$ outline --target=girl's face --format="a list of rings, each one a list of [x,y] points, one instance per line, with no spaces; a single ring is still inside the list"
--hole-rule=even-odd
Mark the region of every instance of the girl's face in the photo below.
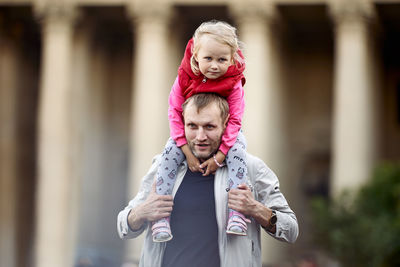
[[[216,79],[220,77],[226,73],[229,66],[233,64],[232,52],[230,46],[226,44],[222,44],[209,36],[205,35],[201,37],[199,45],[200,47],[198,51],[195,55],[195,59],[198,63],[200,72],[208,79]]]

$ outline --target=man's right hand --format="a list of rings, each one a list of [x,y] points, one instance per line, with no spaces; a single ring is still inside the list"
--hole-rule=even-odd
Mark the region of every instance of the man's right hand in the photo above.
[[[128,217],[128,221],[131,229],[139,229],[146,220],[152,222],[160,219],[166,217],[170,216],[171,212],[173,208],[173,197],[170,195],[158,195],[156,192],[156,187],[154,182],[151,191],[146,200],[141,204],[131,210]]]

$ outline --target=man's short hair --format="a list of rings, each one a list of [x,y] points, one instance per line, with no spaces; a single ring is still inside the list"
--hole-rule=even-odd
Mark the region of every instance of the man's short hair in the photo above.
[[[227,100],[219,95],[215,93],[201,93],[193,95],[189,98],[182,104],[183,116],[184,116],[185,109],[189,102],[193,102],[193,103],[197,108],[197,112],[199,112],[210,104],[212,103],[216,103],[221,112],[221,116],[223,123],[226,120],[229,114],[229,106]]]

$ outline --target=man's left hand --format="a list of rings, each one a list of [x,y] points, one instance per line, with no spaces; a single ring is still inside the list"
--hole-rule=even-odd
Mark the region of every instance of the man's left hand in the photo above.
[[[253,195],[249,187],[245,184],[241,184],[235,189],[231,189],[228,194],[228,207],[249,216],[252,216],[252,212],[256,209],[258,202],[255,200]]]
[[[241,184],[235,189],[230,189],[228,196],[228,207],[233,209],[247,216],[252,217],[263,227],[269,227],[269,221],[272,215],[272,210],[254,199],[254,197],[249,187],[245,184]],[[274,234],[276,233],[276,226],[272,227],[268,231]]]

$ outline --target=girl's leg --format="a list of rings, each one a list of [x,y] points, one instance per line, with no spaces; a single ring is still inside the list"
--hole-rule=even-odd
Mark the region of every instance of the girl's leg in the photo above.
[[[167,143],[164,149],[158,169],[156,177],[157,180],[156,185],[157,194],[162,195],[171,195],[173,187],[175,182],[177,170],[179,166],[183,161],[185,157],[183,153],[180,148],[176,146],[176,142],[170,138]]]
[[[247,144],[244,136],[240,130],[236,142],[231,148],[228,152],[226,159],[228,170],[228,181],[230,189],[237,188],[238,185],[246,183],[247,181],[246,148]],[[229,213],[227,229],[227,233],[232,234],[242,235],[246,235],[247,229],[247,222],[250,222],[244,215],[232,209],[229,209]]]
[[[156,176],[156,190],[157,194],[162,195],[171,195],[174,184],[176,179],[176,175],[178,167],[184,160],[184,155],[180,148],[176,146],[176,144],[174,140],[170,138],[167,143],[164,149],[158,169]],[[167,218],[163,218],[157,221],[153,222],[152,230],[153,232],[153,242],[165,242],[173,238],[172,237],[169,221],[169,217]]]
[[[247,144],[244,136],[240,130],[237,139],[235,143],[227,153],[226,161],[228,168],[229,188],[235,188],[239,185],[247,182],[246,148]]]

